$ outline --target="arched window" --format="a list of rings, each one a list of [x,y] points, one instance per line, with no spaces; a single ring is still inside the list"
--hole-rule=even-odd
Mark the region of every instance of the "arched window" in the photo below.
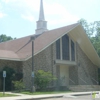
[[[56,58],[62,60],[76,61],[75,60],[75,43],[71,40],[67,34],[65,35],[60,39],[56,41]]]

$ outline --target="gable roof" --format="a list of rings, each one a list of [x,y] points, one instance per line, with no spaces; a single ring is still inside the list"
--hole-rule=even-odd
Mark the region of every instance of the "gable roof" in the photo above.
[[[36,35],[32,35],[18,39],[5,42],[0,43],[0,53],[1,51],[0,55],[0,59],[15,60],[21,61],[22,60],[29,59],[27,58],[31,57],[32,51],[32,45],[30,41],[31,36],[35,36]],[[76,27],[78,24],[74,24],[72,25],[71,25],[60,28],[48,31],[45,32],[39,36],[34,40],[34,53],[35,55],[44,49],[50,44],[54,41],[58,39],[58,37],[59,37],[63,34],[67,33],[68,32],[72,29]],[[9,52],[11,54],[6,54]]]
[[[81,25],[77,23],[75,24],[74,24],[67,26],[56,29],[51,30],[47,31],[46,31],[35,39],[34,42],[34,55],[38,54],[40,52],[49,46],[64,35],[68,33],[75,41],[79,43],[80,46],[82,49],[90,59],[92,62],[93,60],[92,58],[91,60],[91,55],[86,52],[86,50],[89,51],[91,46],[92,52],[97,60],[98,61],[100,60],[94,48],[90,42]],[[32,35],[18,39],[5,42],[1,43],[0,44],[0,59],[10,60],[23,61],[27,60],[27,59],[31,58],[32,52],[32,44],[30,40],[31,36],[35,36],[36,35]],[[84,41],[85,41],[87,41],[90,46],[89,48],[83,49],[85,48],[84,45],[85,47]],[[78,39],[83,38],[80,40],[82,40],[81,42],[83,43],[81,46]],[[96,65],[100,65],[100,63],[94,62]],[[83,35],[85,38],[85,40],[84,40]]]

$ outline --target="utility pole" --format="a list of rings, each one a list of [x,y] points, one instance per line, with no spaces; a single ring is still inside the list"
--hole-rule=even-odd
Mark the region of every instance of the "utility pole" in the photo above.
[[[32,92],[35,92],[34,81],[34,43],[35,37],[33,36],[31,37],[32,45],[32,71],[31,75],[32,79],[32,86],[31,89],[32,87]]]

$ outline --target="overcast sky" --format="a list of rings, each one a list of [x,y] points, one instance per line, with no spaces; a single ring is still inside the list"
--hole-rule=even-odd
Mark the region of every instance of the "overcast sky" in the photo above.
[[[18,38],[34,34],[35,33],[36,25],[36,21],[38,20],[39,16],[39,14],[40,0],[0,0],[0,34],[6,34],[7,36],[16,37]],[[75,23],[80,19],[83,18],[87,20],[88,22],[99,21],[100,21],[100,0],[43,0],[44,7],[45,19],[47,22],[48,20],[48,28],[49,30],[52,29],[64,26]]]

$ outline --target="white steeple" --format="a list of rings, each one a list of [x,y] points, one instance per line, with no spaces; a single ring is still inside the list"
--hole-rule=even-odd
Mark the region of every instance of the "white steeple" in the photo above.
[[[40,7],[39,20],[45,21],[43,20],[45,20],[44,15],[43,5],[43,1],[41,0]]]
[[[37,36],[39,34],[41,34],[45,31],[47,31],[47,21],[45,21],[44,15],[43,4],[43,0],[41,0],[40,4],[40,8],[39,19],[37,22],[37,27],[36,32]]]

